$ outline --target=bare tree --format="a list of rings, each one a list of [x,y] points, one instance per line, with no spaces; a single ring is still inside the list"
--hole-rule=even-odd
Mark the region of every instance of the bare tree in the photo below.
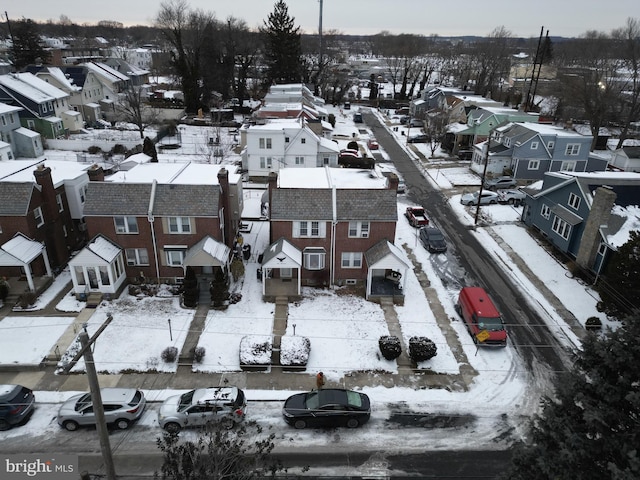
[[[196,113],[202,106],[202,60],[203,52],[208,45],[208,39],[207,32],[216,24],[215,15],[203,11],[190,9],[186,0],[169,0],[162,3],[156,18],[155,23],[171,46],[171,65],[176,75],[180,78],[186,110],[190,113]]]
[[[640,119],[640,22],[638,19],[628,18],[625,27],[613,32],[612,36],[616,41],[620,43],[624,75],[624,83],[622,87],[621,106],[619,118],[622,124],[622,128],[617,146],[617,148],[621,148],[624,141],[628,136],[631,123]]]
[[[159,115],[159,111],[148,104],[144,87],[128,84],[121,94],[122,98],[117,106],[118,115],[122,121],[128,122],[137,126],[141,139],[144,139],[144,130],[149,126],[157,123]]]
[[[500,80],[508,74],[510,66],[510,48],[512,33],[503,26],[494,29],[488,37],[482,41],[478,42],[472,55],[473,61],[473,66],[476,73],[475,80],[475,89],[473,93],[485,96],[489,93],[495,92]]]

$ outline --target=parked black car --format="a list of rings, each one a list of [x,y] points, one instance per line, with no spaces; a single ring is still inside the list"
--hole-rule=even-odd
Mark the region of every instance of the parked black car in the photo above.
[[[0,431],[8,430],[17,425],[25,423],[34,411],[35,398],[32,390],[20,385],[0,385]]]
[[[286,400],[283,409],[283,416],[286,422],[298,429],[309,427],[331,427],[346,426],[350,428],[355,428],[367,422],[370,417],[370,400],[366,394],[344,389],[321,389],[305,393],[295,394]]]
[[[447,246],[444,235],[442,233],[438,228],[434,227],[422,227],[419,233],[420,239],[423,245],[429,252],[434,253],[439,253],[447,251]]]
[[[412,136],[408,138],[407,142],[410,143],[426,143],[430,141],[429,136],[425,134],[417,134],[419,135]]]

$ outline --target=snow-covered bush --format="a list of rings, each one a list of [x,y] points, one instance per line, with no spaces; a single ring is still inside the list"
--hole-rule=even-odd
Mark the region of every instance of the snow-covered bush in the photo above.
[[[162,360],[166,363],[171,363],[175,361],[176,361],[178,355],[178,351],[177,347],[171,346],[166,348],[162,351],[161,356]]]
[[[585,324],[585,328],[588,330],[592,331],[599,330],[602,328],[602,324],[601,320],[597,317],[596,316],[592,316],[587,319]]]
[[[428,360],[435,356],[437,353],[437,347],[433,341],[426,337],[417,337],[415,336],[410,338],[409,343],[409,356],[413,361],[418,362]]]
[[[383,356],[386,360],[393,360],[399,357],[402,350],[400,341],[397,336],[381,336],[379,340],[379,347],[381,352]]]
[[[310,352],[310,340],[306,337],[294,335],[285,335],[281,337],[280,358],[280,363],[282,366],[303,367],[307,364]]]
[[[240,367],[267,367],[271,364],[272,346],[271,336],[249,335],[242,338],[240,344]]]
[[[201,346],[200,346],[193,348],[193,362],[196,363],[201,363],[205,356],[206,352],[205,348]]]

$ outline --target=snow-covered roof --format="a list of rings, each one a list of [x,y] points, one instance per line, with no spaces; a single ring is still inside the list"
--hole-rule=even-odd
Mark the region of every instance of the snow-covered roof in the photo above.
[[[226,168],[229,172],[229,184],[236,184],[241,182],[241,175],[231,170],[236,168],[229,165],[215,165],[199,163],[169,163],[162,162],[158,163],[140,163],[136,165],[128,171],[120,171],[106,178],[105,181],[117,183],[152,183],[155,179],[156,183],[169,184],[218,185],[218,174],[221,169]]]
[[[53,183],[56,188],[64,184],[65,181],[76,179],[79,177],[86,176],[87,165],[75,162],[71,162],[62,160],[13,160],[0,163],[3,172],[0,181],[13,182],[35,182],[35,178],[33,173],[40,164],[50,168]]]
[[[39,90],[55,99],[59,99],[68,97],[68,93],[60,89],[31,73],[26,72],[24,73],[16,73],[15,75],[23,82],[29,85],[34,88]]]
[[[49,101],[53,101],[57,98],[62,98],[59,96],[53,96],[47,91],[35,87],[28,82],[25,81],[24,76],[33,74],[21,74],[12,73],[4,75],[0,75],[0,84],[13,91],[39,104]],[[41,80],[40,80],[42,83],[47,83]],[[65,94],[61,96],[68,96]]]
[[[615,204],[612,210],[612,216],[620,217],[622,224],[619,229],[606,235],[607,242],[615,248],[618,248],[628,241],[631,231],[640,231],[640,208],[638,205],[623,207]]]
[[[322,168],[280,168],[278,176],[278,188],[285,188],[331,189],[333,187],[345,189],[384,189],[388,188],[388,181],[386,177],[376,170],[366,169],[334,168],[327,167]]]

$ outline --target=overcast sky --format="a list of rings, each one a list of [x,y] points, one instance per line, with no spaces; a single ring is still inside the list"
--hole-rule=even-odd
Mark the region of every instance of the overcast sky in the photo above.
[[[640,18],[639,0],[539,0],[532,2],[513,0],[460,0],[456,2],[425,0],[323,0],[323,31],[336,30],[341,33],[371,35],[385,30],[394,34],[405,33],[448,36],[471,35],[485,36],[500,25],[520,37],[538,37],[542,26],[552,36],[578,36],[589,30],[609,32],[615,28],[623,27],[628,17]],[[160,0],[24,0],[20,2],[7,2],[5,10],[10,20],[17,20],[23,17],[38,21],[57,20],[64,14],[77,24],[95,23],[101,20],[117,21],[127,25],[151,24],[160,7]],[[260,26],[272,10],[276,0],[186,0],[190,6],[213,12],[220,21],[232,16],[245,20],[250,28]],[[286,0],[290,14],[305,33],[317,33],[319,24],[319,0]]]

